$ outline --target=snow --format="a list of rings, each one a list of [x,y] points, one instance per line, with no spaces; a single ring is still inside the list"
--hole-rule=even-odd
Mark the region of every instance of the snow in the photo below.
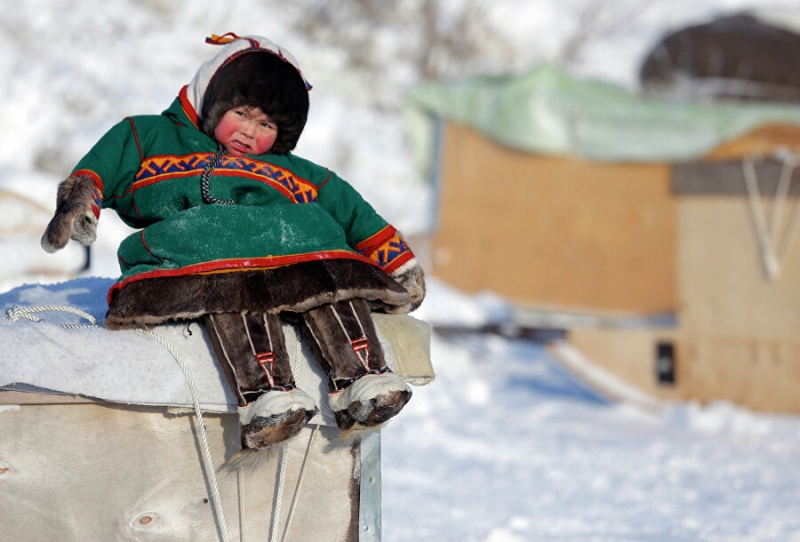
[[[438,380],[418,391],[403,413],[383,434],[384,541],[393,541],[679,541],[800,541],[800,520],[796,512],[800,497],[800,471],[795,457],[800,438],[799,417],[757,414],[727,403],[716,403],[703,407],[694,403],[670,403],[656,414],[624,404],[610,404],[575,384],[540,345],[490,336],[449,337],[436,334],[432,351]]]
[[[611,402],[572,378],[543,345],[488,334],[440,332],[433,335],[432,354],[438,379],[418,389],[405,411],[382,432],[383,532],[384,541],[477,541],[486,542],[549,541],[800,541],[800,461],[800,416],[758,413],[727,403],[660,402],[657,408],[639,408],[640,402]],[[79,275],[85,252],[73,245],[54,257],[38,249],[38,238],[54,205],[56,184],[101,134],[124,115],[161,112],[213,49],[203,43],[204,36],[230,30],[267,35],[294,53],[312,84],[312,114],[297,153],[331,167],[350,181],[394,224],[411,233],[427,229],[433,197],[414,171],[401,115],[385,109],[376,111],[365,96],[377,92],[397,101],[416,79],[408,66],[387,58],[385,78],[369,78],[343,71],[342,52],[307,41],[289,24],[313,3],[134,0],[31,0],[6,8],[0,34],[0,123],[6,136],[0,151],[0,292],[24,283],[61,281]],[[636,64],[656,35],[671,26],[741,7],[799,8],[799,1],[677,0],[655,4],[619,42],[597,44],[575,66],[580,72],[631,85]],[[570,17],[581,2],[531,2],[497,0],[488,17],[531,56],[516,58],[505,67],[519,70],[535,59],[554,57],[575,22]],[[476,326],[503,321],[510,307],[491,292],[469,297],[430,276],[428,298],[416,316],[447,327]],[[115,277],[118,272],[114,249],[129,230],[111,214],[104,211],[90,269],[79,276]],[[382,36],[381,49],[397,51],[404,34]]]

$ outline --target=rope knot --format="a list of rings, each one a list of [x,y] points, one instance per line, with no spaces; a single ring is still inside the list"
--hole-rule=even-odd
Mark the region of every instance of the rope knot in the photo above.
[[[15,306],[8,309],[6,315],[8,319],[12,321],[16,321],[22,318],[28,319],[35,322],[41,322],[41,319],[18,307]]]
[[[90,314],[74,307],[66,306],[50,306],[28,307],[19,307],[15,306],[8,309],[6,314],[8,319],[12,321],[16,321],[22,318],[35,322],[44,322],[33,313],[48,312],[65,312],[77,315],[89,321],[90,325],[82,324],[61,324],[61,327],[68,329],[75,329],[91,327],[97,327],[97,320]]]

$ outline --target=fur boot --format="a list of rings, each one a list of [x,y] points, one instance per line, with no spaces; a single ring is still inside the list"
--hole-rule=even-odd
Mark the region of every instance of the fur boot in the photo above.
[[[287,391],[273,390],[262,395],[255,401],[244,407],[239,408],[242,444],[243,448],[256,449],[263,449],[294,436],[311,420],[318,410],[313,399],[306,393],[299,389],[295,388]]]
[[[384,423],[398,414],[411,398],[412,393],[410,388],[399,376],[394,373],[388,371],[381,374],[367,374],[358,379],[345,389],[329,393],[329,404],[334,412],[338,426],[343,430],[375,427]]]
[[[323,306],[303,313],[303,332],[314,355],[329,378],[329,403],[335,414],[338,426],[343,430],[378,426],[398,414],[411,397],[411,390],[403,380],[389,369],[370,313],[369,306],[364,300],[356,299]]]
[[[218,313],[204,316],[204,321],[212,347],[232,390],[238,398],[242,446],[251,449],[263,449],[296,435],[318,411],[315,400],[296,386],[286,346],[280,317],[275,314],[253,313]]]

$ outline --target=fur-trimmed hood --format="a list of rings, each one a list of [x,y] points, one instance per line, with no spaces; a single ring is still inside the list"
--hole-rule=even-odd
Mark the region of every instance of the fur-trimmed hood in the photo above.
[[[307,90],[312,88],[304,76],[294,56],[287,50],[277,45],[266,37],[253,35],[247,36],[239,36],[230,32],[221,36],[213,35],[206,39],[206,43],[220,46],[220,49],[216,55],[202,64],[193,78],[186,88],[186,105],[192,106],[196,118],[200,116],[203,109],[205,94],[212,79],[217,71],[242,54],[257,51],[269,52],[276,55],[294,67],[305,83]]]

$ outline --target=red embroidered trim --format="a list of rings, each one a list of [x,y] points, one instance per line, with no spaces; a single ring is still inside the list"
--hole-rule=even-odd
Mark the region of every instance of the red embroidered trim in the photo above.
[[[292,171],[264,161],[243,157],[223,156],[214,174],[218,176],[235,176],[244,177],[268,184],[296,203],[307,203],[318,200],[318,188],[311,182],[297,175]],[[206,152],[180,156],[176,155],[160,155],[147,158],[140,166],[130,190],[131,192],[159,182],[192,176],[200,176],[211,154]]]
[[[393,226],[387,225],[376,233],[364,240],[358,243],[355,247],[356,250],[362,253],[368,253],[373,251],[386,242],[394,237],[397,231]]]
[[[185,114],[194,125],[197,128],[199,128],[199,116],[190,102],[188,98],[187,89],[188,91],[188,85],[183,86],[179,93],[179,99]]]
[[[370,355],[368,338],[364,337],[362,337],[355,339],[351,340],[351,347],[356,356],[361,362],[368,371],[369,369]],[[362,358],[360,352],[364,352],[365,354],[364,358]]]
[[[126,117],[126,120],[128,120],[131,126],[131,129],[133,133],[135,142],[137,146],[138,151],[140,158],[140,162],[144,160],[144,156],[138,136],[138,133],[135,126],[134,120],[130,117]]]
[[[360,253],[371,260],[382,268],[386,272],[390,274],[412,259],[414,255],[413,253],[397,230],[391,226],[387,226],[382,230],[356,246]]]
[[[94,183],[96,188],[102,193],[104,189],[103,181],[98,174],[91,170],[87,169],[81,169],[74,171],[72,175],[77,176],[77,175],[90,177]]]
[[[261,367],[263,371],[264,371],[268,378],[270,378],[274,372],[274,366],[275,360],[273,352],[269,351],[267,352],[260,352],[255,354],[256,361]],[[265,365],[269,365],[269,371],[267,371]]]
[[[327,177],[326,177],[325,181],[321,183],[318,187],[318,189],[320,189],[326,185],[330,180],[332,176],[332,174],[333,173],[329,172]]]
[[[78,175],[87,177],[91,179],[94,185],[92,192],[93,201],[91,207],[93,213],[97,219],[99,219],[103,201],[103,183],[101,178],[94,171],[86,169],[81,169],[72,173],[76,176]]]
[[[415,256],[409,248],[407,251],[391,260],[392,261],[383,267],[384,272],[391,274],[401,267],[406,263],[414,258]]]
[[[145,231],[144,229],[140,231],[141,242],[142,244],[149,254],[150,254],[154,257],[163,262],[163,259],[158,256],[159,255],[154,254],[147,243],[145,239]]]

